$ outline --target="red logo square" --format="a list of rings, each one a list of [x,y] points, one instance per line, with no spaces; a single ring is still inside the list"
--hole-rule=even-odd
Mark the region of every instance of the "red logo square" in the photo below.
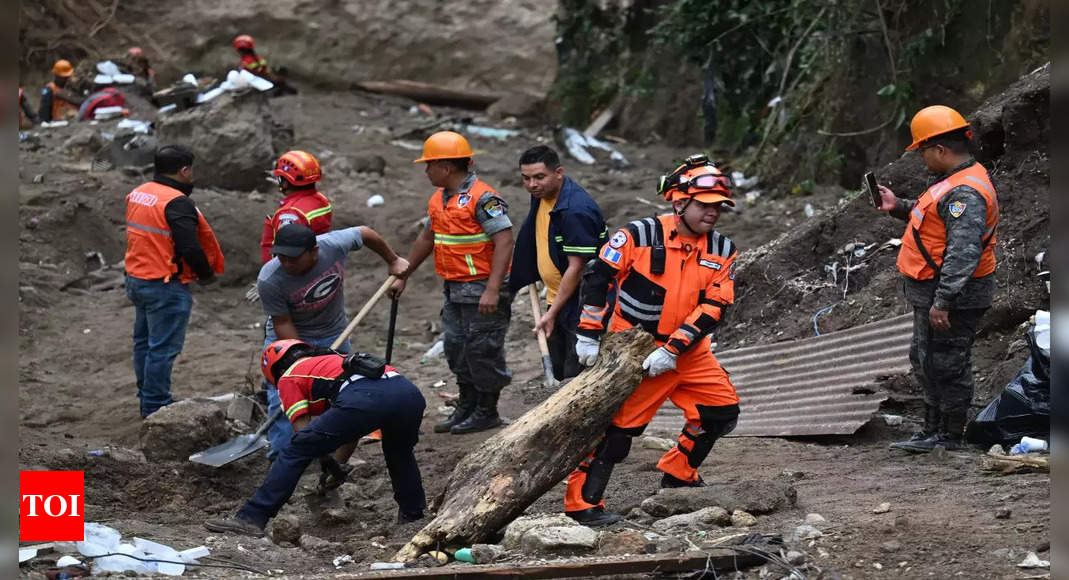
[[[84,471],[20,471],[19,541],[84,541]]]

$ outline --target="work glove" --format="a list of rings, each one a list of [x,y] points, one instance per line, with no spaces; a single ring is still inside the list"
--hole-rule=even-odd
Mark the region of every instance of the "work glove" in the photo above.
[[[340,487],[347,479],[347,473],[333,456],[329,456],[320,457],[320,464],[322,471],[317,488],[317,492],[322,495],[328,491]]]
[[[255,302],[259,300],[258,288],[256,282],[253,282],[249,289],[247,291],[245,295],[246,301],[250,302]]]
[[[575,348],[579,364],[587,367],[592,366],[595,362],[599,353],[600,345],[599,340],[582,335],[578,335]]]
[[[643,369],[647,371],[648,376],[653,377],[676,368],[676,363],[677,355],[671,353],[663,347],[659,347],[650,354],[646,358],[643,362]]]

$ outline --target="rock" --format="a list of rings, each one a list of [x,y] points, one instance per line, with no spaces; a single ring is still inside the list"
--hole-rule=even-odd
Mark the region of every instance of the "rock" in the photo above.
[[[68,157],[72,159],[81,159],[91,157],[106,146],[106,141],[99,132],[89,128],[81,128],[65,141],[61,147],[61,151]]]
[[[1002,559],[1015,559],[1018,553],[1012,548],[1001,548],[995,550],[991,552],[991,555],[997,558]]]
[[[253,425],[253,420],[256,409],[256,405],[252,399],[248,397],[240,395],[236,395],[230,402],[227,408],[226,413],[227,418],[241,422],[247,425]]]
[[[286,543],[297,545],[302,538],[300,522],[296,516],[287,514],[276,516],[269,524],[267,529],[268,537],[276,544],[280,545],[285,542]]]
[[[634,508],[626,515],[626,520],[645,525],[652,523],[656,518],[639,507]]]
[[[332,542],[312,535],[304,534],[299,537],[299,544],[301,548],[307,551],[320,554],[330,552],[335,552],[341,548],[340,543]]]
[[[789,543],[799,542],[818,538],[824,535],[821,531],[811,525],[804,524],[796,527],[790,528],[783,534],[784,542]]]
[[[656,544],[646,538],[643,533],[635,530],[625,530],[618,532],[606,532],[599,535],[598,546],[597,554],[602,555],[623,555],[627,554],[634,555],[656,553]]]
[[[1008,508],[998,508],[993,516],[997,519],[1008,519],[1011,517],[1012,511]]]
[[[223,411],[210,401],[187,399],[166,406],[151,415],[142,422],[140,432],[140,447],[146,458],[152,462],[167,461],[187,461],[189,455],[227,441],[228,435]]]
[[[643,448],[667,451],[676,445],[676,441],[670,439],[650,436],[644,436],[640,441],[640,446]]]
[[[446,561],[442,562],[430,553],[423,553],[416,560],[407,564],[406,567],[411,568],[431,568],[441,566],[448,563],[448,556],[446,556]],[[443,552],[434,552],[434,554],[440,554],[445,555]]]
[[[476,564],[489,564],[502,558],[507,554],[507,550],[502,546],[495,544],[475,544],[470,547],[472,557]]]
[[[523,92],[514,92],[505,95],[490,105],[487,109],[487,114],[494,119],[502,119],[508,117],[527,118],[537,116],[542,109],[543,97],[535,94]]]
[[[888,513],[891,509],[889,502],[883,502],[873,509],[873,514],[879,514]]]
[[[675,515],[654,522],[652,526],[655,530],[662,532],[673,528],[684,527],[694,527],[701,528],[713,525],[720,526],[726,526],[731,524],[731,517],[725,509],[716,506],[703,508],[690,513]]]
[[[814,526],[819,526],[822,524],[826,523],[826,519],[819,514],[815,513],[811,513],[806,515],[805,519],[805,523]]]
[[[882,417],[887,426],[900,426],[903,422],[903,417],[900,415],[884,414]]]
[[[790,550],[785,554],[785,558],[790,564],[795,565],[800,565],[804,563],[806,558],[804,553],[796,550]]]
[[[290,146],[285,137],[292,136],[292,127],[281,126],[274,121],[265,95],[249,94],[238,96],[225,94],[208,103],[161,117],[157,122],[157,140],[160,145],[179,144],[190,147],[196,156],[195,171],[197,184],[237,190],[264,190],[270,185],[265,177],[278,155]]]
[[[901,550],[902,546],[900,542],[896,540],[888,540],[890,541],[883,542],[880,546],[880,550],[887,553],[892,553],[897,552]]]
[[[352,514],[349,510],[342,508],[330,508],[322,511],[319,515],[319,519],[323,524],[332,525],[337,525],[346,524],[352,521]]]
[[[505,528],[503,543],[506,549],[515,550],[520,548],[522,538],[527,532],[538,528],[579,526],[579,524],[564,514],[542,514],[530,516],[523,516],[515,520]]]
[[[688,513],[709,506],[719,506],[732,511],[737,509],[758,515],[770,513],[793,506],[797,500],[797,493],[793,486],[781,481],[752,480],[731,484],[721,484],[700,488],[673,488],[659,490],[657,494],[642,503],[642,509],[652,515]]]
[[[377,154],[358,154],[351,157],[351,161],[352,169],[358,173],[375,173],[379,175],[384,175],[387,164],[385,158]]]
[[[564,526],[539,527],[528,530],[521,539],[521,546],[525,552],[561,554],[588,551],[597,547],[598,533],[588,527],[576,525]]]
[[[757,521],[756,517],[746,511],[740,510],[735,510],[731,515],[730,521],[732,526],[737,527],[749,527],[756,525]]]

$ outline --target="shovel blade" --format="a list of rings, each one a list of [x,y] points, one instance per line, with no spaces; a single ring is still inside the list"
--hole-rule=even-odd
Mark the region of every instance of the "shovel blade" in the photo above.
[[[246,434],[235,438],[228,442],[188,456],[190,461],[214,467],[220,467],[249,455],[267,446],[269,442],[264,435]]]

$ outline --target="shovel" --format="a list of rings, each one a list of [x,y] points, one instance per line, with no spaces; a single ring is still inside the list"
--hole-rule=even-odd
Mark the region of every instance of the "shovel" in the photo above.
[[[551,359],[548,348],[547,338],[543,329],[537,330],[537,340],[542,359],[543,368],[545,375],[545,385],[549,387],[557,387],[561,384],[555,378],[553,372]],[[542,316],[538,295],[535,284],[532,284],[527,287],[534,319],[534,323],[537,325]]]
[[[214,467],[220,467],[239,459],[267,446],[268,442],[265,434],[271,424],[282,415],[282,410],[278,409],[268,417],[266,421],[252,434],[242,435],[222,444],[189,456],[190,461]],[[331,345],[330,349],[336,349],[344,342],[371,309],[386,292],[395,280],[395,276],[391,274]],[[395,315],[396,307],[391,311],[391,316]]]
[[[392,298],[388,327],[388,333],[385,360],[387,364],[391,364],[395,332],[396,321],[399,303],[397,298]],[[382,438],[382,430],[376,430],[362,438],[361,442],[365,444],[380,442]]]

